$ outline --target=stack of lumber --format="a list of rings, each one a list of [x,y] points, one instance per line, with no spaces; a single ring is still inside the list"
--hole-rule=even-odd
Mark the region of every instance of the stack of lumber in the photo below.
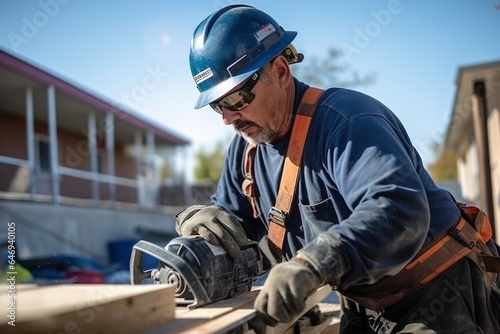
[[[11,312],[15,318],[15,322],[10,318],[4,315],[0,318],[0,333],[28,333],[33,334],[88,333],[92,334],[105,333],[135,333],[170,322],[175,316],[174,286],[168,285],[121,285],[73,284],[67,285],[36,286],[32,285],[17,285],[15,293],[7,293],[7,285],[0,286],[0,308],[7,313],[8,306],[15,302],[15,311]]]
[[[38,286],[34,285],[17,285],[14,297],[8,293],[7,286],[0,284],[0,308],[5,311],[15,297],[15,327],[5,315],[0,318],[0,333],[60,334],[65,333],[71,334],[132,333],[152,334],[189,333],[212,334],[235,332],[248,334],[255,333],[247,323],[256,320],[253,305],[258,289],[234,297],[193,309],[176,307],[174,294],[175,287],[170,285],[122,285],[73,284],[69,285]],[[338,318],[340,309],[338,304],[320,303],[331,292],[331,288],[323,287],[306,301],[309,308],[319,304],[322,320],[321,324],[311,324],[307,317],[298,317],[288,324],[279,324],[275,327],[268,327],[264,329],[265,334],[286,333],[338,333]]]
[[[255,333],[248,325],[248,322],[252,322],[255,316],[255,311],[253,307],[254,301],[259,291],[257,289],[231,298],[215,302],[196,309],[178,308],[176,310],[175,320],[146,332],[148,334],[163,334],[168,333],[191,334],[224,334],[229,332],[250,334]],[[306,301],[307,308],[311,308],[316,305],[318,305],[322,315],[323,319],[322,323],[318,325],[311,325],[308,319],[299,316],[290,323],[286,324],[279,324],[275,327],[268,327],[263,330],[266,334],[297,333],[311,333],[334,334],[338,333],[340,308],[339,304],[323,303],[320,302],[333,290],[328,286],[324,286]],[[296,328],[300,326],[300,331]]]

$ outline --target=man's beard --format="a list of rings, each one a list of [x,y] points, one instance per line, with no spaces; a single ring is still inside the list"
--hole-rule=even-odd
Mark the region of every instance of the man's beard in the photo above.
[[[250,143],[257,144],[271,143],[276,137],[276,133],[270,129],[263,128],[255,123],[250,121],[242,121],[238,120],[233,123],[233,127],[238,134],[243,137],[246,141]],[[248,136],[247,134],[241,131],[242,130],[249,127],[254,127],[258,129],[256,133],[254,134],[253,138]]]

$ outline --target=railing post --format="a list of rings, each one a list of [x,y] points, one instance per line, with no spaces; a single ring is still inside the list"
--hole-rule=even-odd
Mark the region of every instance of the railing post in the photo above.
[[[49,85],[47,91],[48,109],[49,131],[49,139],[50,150],[52,190],[53,202],[58,204],[60,201],[59,169],[58,150],[57,122],[56,107],[56,95],[55,88],[53,85]]]
[[[34,127],[34,115],[33,94],[32,87],[28,86],[26,89],[26,128],[27,150],[28,156],[27,156],[29,172],[29,183],[30,199],[35,200],[36,188],[35,159],[35,150]]]

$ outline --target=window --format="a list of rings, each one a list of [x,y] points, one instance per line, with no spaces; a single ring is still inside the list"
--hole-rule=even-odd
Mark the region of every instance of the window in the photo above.
[[[46,136],[36,136],[35,140],[36,158],[35,164],[36,170],[40,173],[50,173],[51,169],[50,151],[50,147],[48,139]]]
[[[100,174],[104,174],[107,173],[107,156],[106,152],[102,150],[98,150],[97,157],[97,166],[98,170],[96,171]]]

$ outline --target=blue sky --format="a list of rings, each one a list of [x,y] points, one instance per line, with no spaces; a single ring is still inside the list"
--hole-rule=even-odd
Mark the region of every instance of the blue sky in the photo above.
[[[154,121],[192,141],[191,154],[203,148],[210,149],[218,141],[227,142],[233,134],[232,128],[224,125],[220,117],[208,107],[198,110],[193,109],[197,93],[189,68],[188,57],[191,35],[198,23],[212,12],[226,5],[240,3],[236,1],[188,1],[146,0],[142,1],[0,0],[0,47],[112,102],[127,104],[145,118]],[[241,1],[266,11],[287,30],[299,31],[293,45],[306,56],[304,62],[313,57],[324,57],[329,49],[336,47],[345,51],[340,63],[361,74],[373,74],[377,78],[372,85],[355,88],[377,98],[394,111],[404,123],[413,142],[427,164],[433,160],[430,144],[444,135],[453,104],[458,67],[500,60],[500,12],[497,1],[481,0],[433,1],[428,0],[352,1]]]

